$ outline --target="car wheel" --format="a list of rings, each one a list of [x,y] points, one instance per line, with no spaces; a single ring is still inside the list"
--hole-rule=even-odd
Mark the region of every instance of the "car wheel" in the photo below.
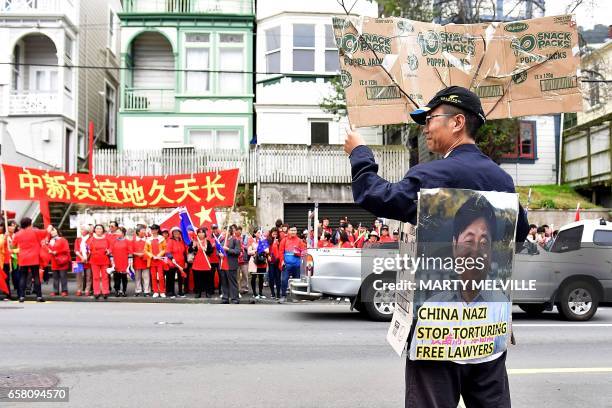
[[[545,305],[543,304],[518,304],[519,308],[525,312],[526,312],[528,316],[535,317],[539,316],[545,309]]]
[[[559,310],[561,314],[566,320],[577,321],[586,321],[591,319],[594,315],[597,309],[599,300],[596,290],[591,283],[584,281],[577,281],[567,284],[562,288],[559,306]]]
[[[394,297],[394,292],[390,290],[377,290],[373,288],[371,279],[368,283],[363,285],[361,295],[361,305],[360,310],[370,319],[376,321],[391,321],[395,306]],[[383,278],[382,281],[386,283],[391,282],[395,282],[395,279],[388,278]]]

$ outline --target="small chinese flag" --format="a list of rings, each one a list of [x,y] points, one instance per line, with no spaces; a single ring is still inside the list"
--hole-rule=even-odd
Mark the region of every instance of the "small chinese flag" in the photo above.
[[[0,269],[0,291],[5,292],[3,293],[9,294],[10,292],[9,288],[6,281],[7,277],[7,276],[3,269],[1,267]]]
[[[577,206],[575,216],[575,221],[580,221],[580,203],[578,203]]]

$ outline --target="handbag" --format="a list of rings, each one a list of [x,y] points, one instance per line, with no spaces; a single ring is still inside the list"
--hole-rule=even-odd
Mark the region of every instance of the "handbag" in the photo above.
[[[67,266],[70,264],[71,260],[71,258],[69,254],[63,253],[59,253],[61,254],[56,255],[55,259],[57,264],[63,266]]]

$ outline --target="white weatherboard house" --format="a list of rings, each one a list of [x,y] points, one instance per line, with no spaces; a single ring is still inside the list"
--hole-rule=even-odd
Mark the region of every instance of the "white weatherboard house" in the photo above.
[[[118,23],[117,14],[121,9],[120,0],[1,0],[0,5],[0,96],[0,131],[2,150],[2,162],[22,166],[28,165],[74,172],[82,168],[87,161],[87,133],[89,121],[93,122],[96,143],[112,146],[115,142],[118,78]],[[17,211],[17,216],[35,215],[37,206],[18,202],[8,202],[2,207]],[[108,67],[100,69],[79,69],[78,65]]]
[[[334,116],[321,110],[319,106],[324,97],[333,93],[328,80],[339,73],[339,59],[332,28],[332,17],[344,14],[344,10],[336,1],[316,0],[309,2],[261,0],[257,3],[256,63],[257,71],[256,105],[257,121],[256,135],[258,144],[275,144],[284,143],[310,145],[315,144],[343,144],[348,121],[344,117],[338,122]],[[379,14],[376,2],[359,1],[352,10],[351,14],[375,17]],[[378,127],[361,130],[368,144],[382,144],[382,130]]]

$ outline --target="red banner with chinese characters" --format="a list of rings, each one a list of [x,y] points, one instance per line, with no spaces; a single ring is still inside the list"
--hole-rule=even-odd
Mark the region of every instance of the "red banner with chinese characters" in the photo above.
[[[6,165],[2,165],[6,186],[5,192],[7,200],[46,200],[56,202],[71,202],[99,206],[142,207],[174,207],[186,205],[203,205],[208,208],[217,207],[231,207],[234,203],[239,173],[238,169],[223,170],[217,172],[197,173],[182,175],[154,176],[139,177],[75,174]]]

